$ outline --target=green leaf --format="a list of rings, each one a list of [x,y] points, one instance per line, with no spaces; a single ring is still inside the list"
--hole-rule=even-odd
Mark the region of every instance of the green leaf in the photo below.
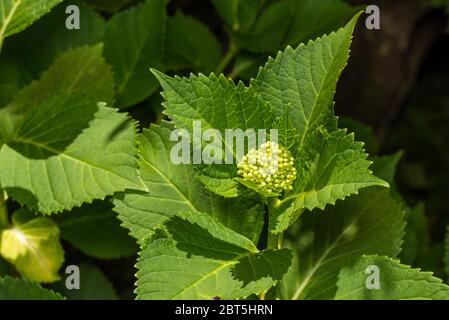
[[[409,266],[400,264],[400,262],[387,257],[375,256],[365,256],[350,263],[339,270],[337,277],[336,290],[327,283],[319,283],[314,288],[315,292],[320,293],[320,296],[313,298],[330,298],[338,300],[391,300],[406,299],[429,300],[449,300],[449,286],[443,284],[441,280],[432,276],[432,272],[421,272],[420,269],[413,269]],[[367,289],[367,279],[372,272],[365,272],[369,266],[375,266],[379,269],[380,289]]]
[[[68,290],[65,284],[65,279],[61,280],[61,281],[51,285],[51,288],[61,294],[69,300],[117,300],[118,298],[115,290],[111,282],[101,270],[96,266],[84,263],[79,266],[80,274],[80,289]]]
[[[4,39],[9,36],[19,32],[25,29],[42,16],[48,13],[51,9],[63,0],[0,0],[0,52],[1,50],[1,45]]]
[[[339,126],[348,130],[348,132],[354,132],[355,136],[358,141],[364,141],[366,150],[369,154],[377,154],[379,150],[379,143],[377,138],[372,128],[366,124],[362,122],[352,118],[342,116],[344,117],[339,117]]]
[[[222,75],[216,77],[213,73],[208,77],[202,74],[198,76],[192,75],[188,78],[169,77],[157,71],[153,71],[160,82],[164,90],[162,94],[165,99],[164,107],[166,108],[165,113],[170,117],[177,128],[186,129],[192,137],[197,137],[208,129],[215,129],[220,132],[220,136],[216,138],[223,148],[223,160],[226,153],[233,155],[233,164],[219,164],[200,166],[199,180],[205,184],[211,191],[226,197],[234,197],[238,195],[239,184],[232,179],[237,176],[236,153],[234,146],[226,142],[226,131],[234,130],[241,130],[243,134],[248,129],[254,130],[253,134],[257,134],[257,129],[272,129],[275,119],[270,108],[251,87],[247,88],[241,82],[236,86],[231,79],[227,79]],[[196,128],[193,121],[197,121],[201,124],[201,128]]]
[[[291,262],[291,253],[288,249],[259,251],[250,240],[221,225],[218,221],[206,214],[197,212],[173,217],[164,223],[164,228],[158,231],[145,245],[137,264],[139,270],[137,274],[136,292],[139,299],[210,299],[217,296],[223,299],[236,299],[266,291],[276,284],[287,270]]]
[[[343,267],[347,262],[364,254],[376,254],[394,257],[399,253],[405,224],[403,219],[404,215],[404,209],[402,204],[390,196],[388,189],[376,188],[370,188],[362,191],[359,195],[347,199],[343,202],[337,202],[335,206],[328,206],[324,212],[317,210],[310,213],[304,213],[300,220],[300,224],[293,234],[293,245],[299,258],[299,267],[296,271],[299,282],[295,285],[282,282],[282,285],[292,286],[286,291],[290,292],[289,298],[307,298],[315,292],[311,288],[315,282],[324,277],[326,273]]]
[[[58,215],[57,220],[58,225],[61,231],[61,238],[67,241],[85,254],[96,258],[105,259],[113,259],[132,255],[138,253],[138,248],[134,239],[129,236],[127,230],[120,226],[120,222],[112,210],[113,207],[109,201],[96,201],[90,205],[83,205],[82,207],[74,209],[70,212]]]
[[[328,33],[345,25],[360,9],[360,7],[354,7],[341,0],[322,0],[318,1],[312,0],[303,0],[299,1],[295,0],[289,0],[293,3],[293,7],[291,11],[292,20],[287,33],[283,39],[285,44],[296,45],[300,43],[305,42],[318,36]]]
[[[20,89],[20,81],[21,77],[19,73],[18,63],[16,59],[9,56],[2,54],[0,57],[0,74],[2,75],[0,78],[0,109],[9,103],[13,99],[15,95]]]
[[[130,118],[89,98],[75,95],[59,95],[43,102],[40,106],[29,111],[17,125],[14,133],[0,149],[0,184],[13,199],[30,208],[46,214],[68,210],[85,202],[90,202],[95,199],[102,199],[108,195],[129,188],[146,191],[138,175],[135,142],[135,125]]]
[[[31,280],[39,282],[53,282],[59,279],[58,272],[64,261],[64,252],[59,241],[59,230],[56,224],[50,219],[46,217],[36,217],[31,213],[25,209],[21,209],[12,215],[13,227],[1,231],[0,253],[6,260],[13,264],[19,273],[23,276]]]
[[[220,15],[231,28],[236,31],[239,30],[244,31],[249,29],[254,22],[257,16],[259,11],[265,2],[265,0],[211,0],[216,9]]]
[[[399,256],[402,262],[407,264],[416,266],[416,261],[420,262],[423,260],[429,260],[430,246],[430,239],[427,220],[424,203],[419,203],[412,208],[407,210],[406,219],[407,223],[405,228],[404,243],[402,247],[402,250]]]
[[[371,168],[376,176],[382,179],[390,184],[394,184],[394,178],[396,174],[398,164],[401,159],[404,152],[400,151],[393,154],[384,156],[374,157],[373,162],[372,168]]]
[[[308,136],[303,147],[296,157],[297,179],[294,184],[292,192],[283,199],[271,218],[270,229],[275,233],[283,232],[294,221],[296,216],[305,209],[310,210],[316,208],[323,209],[329,204],[335,204],[337,200],[341,200],[352,194],[357,194],[359,189],[371,186],[379,186],[388,187],[388,183],[374,176],[368,168],[371,164],[364,152],[363,143],[355,142],[353,134],[347,135],[345,130],[339,130],[329,133],[319,127],[313,134]]]
[[[181,212],[206,212],[215,217],[229,228],[244,235],[256,243],[263,226],[263,217],[264,211],[262,206],[258,204],[258,199],[252,195],[244,195],[239,199],[227,200],[217,196],[206,190],[202,184],[195,179],[195,173],[190,165],[181,164],[175,165],[170,158],[170,153],[174,144],[170,139],[171,132],[169,128],[152,125],[150,129],[144,132],[140,139],[140,165],[141,177],[150,192],[138,192],[129,190],[122,194],[117,194],[114,199],[115,211],[119,213],[119,219],[123,221],[123,225],[131,230],[131,235],[141,242],[152,234],[153,229],[171,217]]]
[[[251,29],[244,32],[235,32],[233,36],[239,46],[256,53],[265,52],[276,52],[281,47],[281,43],[287,31],[292,11],[294,6],[291,0],[284,0],[273,3],[261,12]]]
[[[76,47],[96,44],[102,41],[106,23],[104,19],[89,6],[78,0],[71,0],[69,5],[77,5],[80,10],[80,30],[68,30],[65,26],[68,15],[65,11],[69,4],[58,6],[48,14],[34,24],[33,27],[9,39],[5,51],[10,55],[18,58],[19,62],[17,63],[21,73],[25,73],[32,79],[36,79],[40,77],[42,72],[48,69],[58,56],[70,49]],[[36,43],[39,43],[39,50],[36,50]],[[32,56],[29,52],[33,52]]]
[[[108,21],[104,38],[105,43],[104,54],[108,62],[112,65],[115,75],[118,97],[116,105],[120,108],[126,108],[142,101],[150,96],[158,87],[157,81],[149,71],[150,67],[161,68],[161,64],[163,56],[163,45],[165,25],[165,5],[164,0],[148,0],[143,4],[135,7],[124,12],[118,14]]]
[[[327,125],[327,129],[336,128],[333,113],[333,98],[338,79],[347,62],[349,55],[349,50],[353,30],[358,17],[357,15],[343,28],[336,32],[322,37],[305,45],[301,45],[294,49],[289,47],[283,52],[279,53],[275,59],[270,59],[265,67],[261,69],[257,78],[251,84],[264,100],[270,103],[275,113],[279,116],[283,116],[287,107],[292,124],[297,130],[300,142],[298,147],[302,147],[308,135],[321,125]]]
[[[16,279],[9,277],[0,278],[0,300],[61,300],[64,298],[62,296],[50,290],[42,288],[40,285],[29,281],[25,279]]]
[[[50,97],[61,94],[77,94],[89,96],[99,101],[106,102],[112,105],[114,98],[114,87],[113,76],[110,68],[105,62],[101,54],[103,45],[89,46],[70,50],[59,57],[55,62],[42,76],[39,80],[34,82],[20,91],[14,100],[4,108],[0,110],[0,144],[6,139],[13,135],[18,123],[22,121],[27,112],[32,111]]]
[[[217,39],[207,26],[194,18],[183,14],[179,10],[173,17],[169,17],[167,23],[166,47],[165,62],[168,69],[175,70],[185,69],[208,73],[212,71],[219,64],[222,54],[222,50],[221,45]]]

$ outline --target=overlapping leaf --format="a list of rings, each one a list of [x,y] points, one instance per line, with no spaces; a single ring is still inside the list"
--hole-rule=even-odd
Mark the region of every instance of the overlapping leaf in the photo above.
[[[396,300],[400,299],[439,300],[449,300],[449,286],[443,284],[441,280],[432,276],[432,272],[422,272],[418,269],[413,269],[409,266],[401,264],[400,262],[387,257],[377,256],[364,256],[349,263],[338,271],[335,276],[323,278],[324,281],[316,284],[313,289],[313,295],[309,298],[314,298],[344,300]],[[367,287],[367,282],[371,282],[369,276],[373,274],[373,266],[378,274],[378,278],[371,281],[375,281],[379,280],[379,289]],[[329,286],[328,278],[338,279],[334,286]]]
[[[145,3],[118,14],[108,21],[104,38],[105,44],[104,53],[107,60],[112,66],[114,71],[118,93],[117,104],[118,108],[125,108],[140,102],[146,98],[157,89],[158,85],[156,80],[148,71],[150,67],[160,68],[163,56],[165,24],[165,5],[164,0],[147,0]]]
[[[62,238],[87,255],[103,259],[110,259],[133,255],[137,253],[138,249],[135,240],[128,235],[128,230],[120,226],[120,222],[117,218],[117,216],[112,210],[112,204],[108,201],[95,201],[93,204],[80,206],[80,208],[76,208],[57,217],[57,223],[61,231]]]
[[[325,211],[316,210],[310,213],[304,213],[301,217],[300,227],[295,231],[293,240],[299,258],[297,270],[290,270],[296,273],[296,284],[282,282],[288,287],[284,289],[285,298],[302,299],[314,294],[314,290],[310,289],[314,282],[319,280],[332,270],[337,270],[345,265],[348,261],[359,257],[364,254],[376,254],[394,257],[399,253],[405,224],[403,219],[404,213],[403,205],[391,197],[388,189],[376,188],[368,188],[357,195],[338,203],[334,206],[326,207]]]
[[[236,84],[222,75],[216,76],[212,74],[208,77],[201,74],[197,77],[192,74],[189,78],[169,77],[159,72],[154,71],[164,90],[163,94],[165,101],[166,114],[170,117],[177,128],[188,130],[191,140],[199,134],[201,138],[203,132],[208,129],[215,129],[220,132],[220,136],[214,138],[222,148],[222,164],[209,165],[202,171],[199,178],[211,191],[226,197],[238,197],[238,183],[233,180],[237,173],[236,165],[237,159],[234,139],[231,144],[226,139],[227,132],[234,133],[233,129],[240,130],[240,138],[248,129],[253,130],[253,134],[257,134],[259,129],[265,129],[268,134],[274,123],[275,117],[270,108],[257,94],[252,88],[245,87],[243,83]],[[230,155],[234,164],[225,164],[226,153]],[[195,126],[195,120],[201,126]],[[199,145],[203,144],[200,140]]]
[[[63,0],[0,0],[0,52],[1,50],[1,45],[4,39],[4,38],[19,32],[26,28],[42,16],[48,13],[51,9]]]
[[[44,213],[51,213],[70,209],[83,203],[102,198],[115,192],[122,191],[126,188],[145,189],[138,176],[135,146],[135,130],[133,122],[125,115],[98,104],[90,98],[70,95],[61,95],[47,100],[37,108],[30,111],[18,125],[13,136],[9,138],[0,151],[0,183],[11,197],[34,210]]]
[[[171,130],[166,127],[160,127],[153,125],[150,130],[145,131],[140,139],[140,165],[141,177],[149,191],[145,192],[128,191],[122,194],[117,195],[114,200],[115,208],[124,225],[131,230],[131,235],[140,240],[150,236],[154,228],[169,218],[181,212],[206,212],[215,217],[228,227],[246,236],[252,240],[257,242],[263,223],[263,207],[256,203],[258,199],[251,195],[247,195],[237,200],[226,200],[206,190],[202,184],[195,179],[195,173],[189,165],[185,164],[175,165],[170,157],[171,151],[174,145],[170,140]]]
[[[64,298],[62,296],[50,290],[44,288],[37,284],[24,279],[16,279],[9,277],[0,278],[0,300],[61,300]]]
[[[80,0],[73,0],[65,5],[58,6],[48,14],[34,24],[33,27],[10,38],[3,50],[11,56],[18,58],[17,66],[20,68],[21,77],[27,77],[32,80],[37,79],[41,76],[41,73],[49,68],[58,56],[64,53],[68,50],[81,46],[94,45],[102,41],[103,36],[106,23],[103,17],[96,12],[91,7]],[[75,5],[79,7],[80,11],[80,29],[74,30],[68,30],[65,26],[68,16],[66,9],[68,5]],[[39,50],[35,50],[37,42],[39,45]]]
[[[209,215],[197,212],[173,217],[164,223],[164,228],[158,231],[147,243],[144,247],[138,262],[137,285],[136,293],[139,299],[210,299],[214,297],[219,297],[223,299],[235,299],[266,291],[278,281],[287,270],[291,262],[291,253],[288,249],[259,251],[250,240],[225,227]]]
[[[17,128],[18,123],[22,121],[27,112],[31,111],[44,101],[53,96],[61,94],[79,94],[89,96],[99,102],[113,103],[114,99],[114,84],[112,72],[102,56],[102,45],[96,45],[77,48],[66,52],[57,59],[54,63],[42,76],[39,80],[32,83],[19,92],[15,99],[4,108],[0,109],[0,143],[4,142],[12,136]]]
[[[355,142],[353,134],[346,134],[346,130],[339,130],[329,133],[319,128],[307,138],[303,147],[297,156],[296,163],[298,177],[294,185],[293,190],[286,198],[281,201],[281,205],[273,211],[270,229],[275,233],[282,232],[294,221],[296,216],[305,209],[311,210],[315,208],[323,209],[329,204],[334,204],[338,200],[357,193],[359,189],[371,186],[381,186],[388,187],[388,183],[374,176],[368,168],[371,164],[363,150],[363,143]]]
[[[351,42],[353,29],[357,20],[357,15],[343,28],[334,33],[322,37],[305,45],[299,45],[295,50],[289,47],[283,52],[279,53],[275,59],[270,59],[266,65],[261,69],[257,78],[251,84],[264,100],[268,101],[277,115],[282,116],[288,107],[293,126],[298,130],[301,148],[308,135],[320,126],[330,124],[329,130],[333,125],[333,98],[338,79],[347,62],[349,55],[349,47]]]

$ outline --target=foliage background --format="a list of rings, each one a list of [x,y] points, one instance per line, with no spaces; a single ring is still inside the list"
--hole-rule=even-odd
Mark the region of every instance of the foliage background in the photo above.
[[[402,150],[394,187],[410,207],[404,247],[400,255],[402,262],[434,272],[437,276],[446,280],[444,259],[446,228],[449,224],[449,210],[447,205],[449,172],[449,57],[449,41],[447,15],[449,4],[443,0],[426,0],[364,1],[350,0],[351,5],[377,4],[381,9],[381,30],[367,30],[360,21],[352,45],[350,62],[338,85],[336,100],[336,112],[359,139],[367,142],[367,150],[374,155],[388,155]],[[318,17],[326,22],[324,26],[313,20],[297,19],[282,7],[282,1],[247,1],[241,22],[217,12],[221,1],[193,0],[174,0],[166,2],[168,19],[159,45],[152,44],[153,67],[164,69],[169,74],[187,75],[191,72],[221,72],[246,82],[257,74],[259,65],[289,44],[293,46],[342,26],[355,11],[324,6]],[[1,106],[21,88],[35,79],[52,64],[53,60],[69,47],[96,43],[99,39],[106,39],[106,53],[108,30],[103,31],[103,22],[143,1],[131,0],[86,0],[82,7],[82,17],[89,10],[88,27],[78,36],[60,30],[65,17],[61,6],[25,31],[8,39],[1,54],[0,65]],[[85,204],[73,218],[56,217],[63,241],[66,263],[80,265],[83,273],[88,274],[85,287],[100,288],[104,290],[86,290],[73,298],[133,299],[134,275],[137,247],[121,228],[112,222],[117,244],[110,244],[111,237],[100,233],[89,221],[83,225],[83,217],[89,215],[89,206]],[[138,120],[142,129],[163,118],[158,84],[154,79],[145,85],[152,88],[149,92],[125,92],[118,100],[117,105]],[[95,223],[111,223],[112,208],[103,203],[94,203],[96,215]],[[0,275],[17,273],[11,266],[0,260]],[[65,291],[63,283],[47,285],[70,297],[73,292]],[[278,4],[277,9],[263,15],[264,9],[271,3]],[[85,235],[84,242],[74,239],[81,228]],[[120,254],[107,252],[110,245],[119,248]],[[12,210],[20,206],[9,199],[8,205]],[[45,43],[39,49],[34,48],[35,40]],[[93,242],[104,243],[94,249],[88,245]],[[303,21],[306,26],[313,25],[317,28],[301,28]],[[114,37],[121,27],[119,23],[114,30]],[[115,58],[106,56],[106,60]],[[133,100],[138,95],[141,99]]]

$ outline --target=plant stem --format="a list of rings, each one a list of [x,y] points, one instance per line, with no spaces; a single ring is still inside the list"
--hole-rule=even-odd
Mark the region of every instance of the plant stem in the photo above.
[[[229,45],[229,48],[227,52],[220,62],[216,69],[215,69],[214,73],[218,75],[218,74],[223,73],[229,64],[234,58],[238,52],[239,51],[238,48],[234,42],[235,41],[231,41]]]
[[[6,198],[5,193],[2,188],[1,190],[0,188],[0,229],[3,228],[7,227],[9,223],[8,218],[8,212],[6,202]]]

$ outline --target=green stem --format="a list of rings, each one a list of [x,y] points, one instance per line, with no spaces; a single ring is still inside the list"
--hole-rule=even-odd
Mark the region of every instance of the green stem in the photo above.
[[[226,68],[229,64],[234,58],[238,52],[239,51],[237,46],[236,45],[233,41],[231,41],[227,52],[220,62],[216,69],[215,69],[214,73],[218,75],[219,74],[223,73]]]
[[[8,217],[8,213],[6,201],[6,197],[5,193],[1,188],[0,191],[0,229],[3,228],[7,227],[9,224]]]

